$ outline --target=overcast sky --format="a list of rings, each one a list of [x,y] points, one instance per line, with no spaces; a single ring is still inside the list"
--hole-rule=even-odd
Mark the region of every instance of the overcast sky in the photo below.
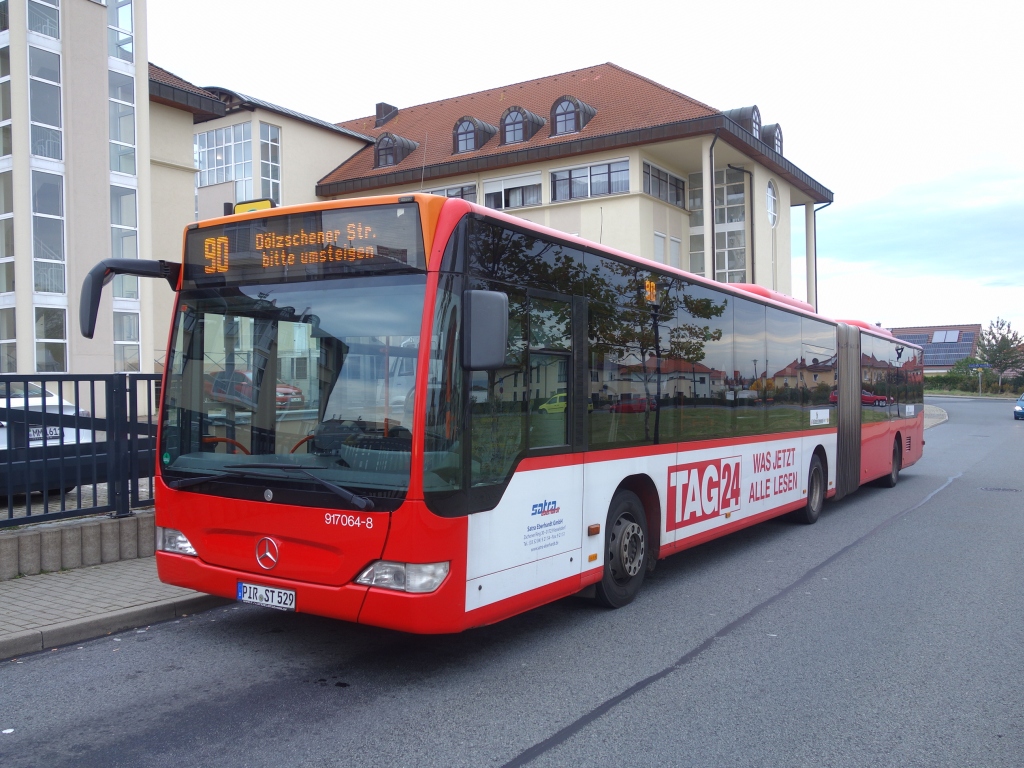
[[[530,2],[512,5],[493,2],[359,2],[340,0],[149,0],[149,60],[201,86],[223,86],[333,122],[371,114],[378,100],[405,107],[610,61],[723,110],[757,103],[765,123],[781,123],[787,158],[835,193],[835,204],[818,214],[819,310],[831,316],[897,325],[988,322],[1001,314],[1024,333],[1024,115],[1020,76],[1024,2],[752,2]],[[802,213],[793,232],[795,275],[803,272]]]

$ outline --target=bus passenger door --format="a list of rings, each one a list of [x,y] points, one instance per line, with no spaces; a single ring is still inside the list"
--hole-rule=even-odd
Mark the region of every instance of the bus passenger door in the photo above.
[[[582,508],[582,465],[572,460],[573,421],[573,336],[572,303],[568,297],[531,290],[527,296],[511,293],[508,368],[472,374],[470,401],[472,426],[471,507],[480,510],[470,515],[467,572],[467,611],[580,575]]]

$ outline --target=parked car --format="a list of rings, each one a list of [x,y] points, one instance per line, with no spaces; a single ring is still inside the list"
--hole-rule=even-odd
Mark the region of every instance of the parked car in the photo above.
[[[246,408],[254,408],[256,404],[254,400],[255,391],[251,371],[237,369],[230,372],[220,371],[208,374],[204,378],[204,391],[209,400],[234,404]],[[278,379],[276,387],[276,405],[278,410],[303,408],[306,403],[301,388]]]
[[[611,405],[611,411],[618,413],[640,413],[657,410],[657,401],[655,398],[641,397],[634,399],[622,400]]]
[[[105,442],[94,443],[92,414],[34,382],[8,382],[0,387],[0,497],[35,492],[61,490],[106,479]],[[67,417],[79,418],[78,429]]]
[[[1024,419],[1024,394],[1022,394],[1015,403],[1013,412],[1015,420]]]

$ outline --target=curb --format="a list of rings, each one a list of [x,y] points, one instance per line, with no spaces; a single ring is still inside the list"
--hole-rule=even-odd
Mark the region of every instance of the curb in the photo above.
[[[108,634],[164,621],[207,610],[234,602],[230,599],[203,594],[193,596],[154,602],[62,623],[49,625],[36,629],[0,636],[0,661],[68,644],[93,639]]]
[[[933,405],[925,404],[925,424],[924,429],[930,429],[940,425],[948,421],[948,413],[943,409]],[[930,423],[929,412],[930,411],[932,419],[938,418]]]

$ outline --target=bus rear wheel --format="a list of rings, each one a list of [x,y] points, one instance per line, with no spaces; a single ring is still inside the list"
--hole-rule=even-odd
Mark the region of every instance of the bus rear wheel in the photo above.
[[[630,491],[619,491],[612,500],[606,521],[605,538],[605,560],[603,577],[596,587],[596,598],[602,604],[611,608],[618,608],[626,605],[634,599],[642,584],[647,567],[648,550],[647,543],[648,539],[645,509],[639,497]]]
[[[792,518],[799,523],[810,525],[818,520],[823,507],[825,495],[825,475],[824,468],[819,454],[813,454],[810,464],[807,479],[807,501],[804,507],[795,511]]]
[[[896,486],[898,481],[901,468],[901,459],[902,459],[899,440],[895,440],[893,446],[892,463],[890,473],[879,480],[879,484],[883,487],[892,488]]]

